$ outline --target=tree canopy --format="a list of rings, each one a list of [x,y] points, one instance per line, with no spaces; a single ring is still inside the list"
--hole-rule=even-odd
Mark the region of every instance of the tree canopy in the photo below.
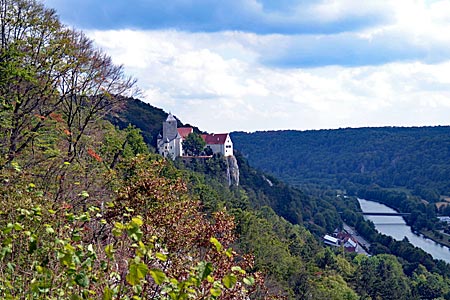
[[[194,132],[193,132],[186,137],[182,143],[183,144],[183,148],[187,155],[195,156],[199,156],[204,150],[206,145],[206,143],[200,135]]]
[[[56,122],[58,127],[65,135],[66,159],[73,162],[84,148],[83,134],[92,128],[96,118],[119,105],[124,100],[120,95],[132,95],[135,81],[123,73],[123,67],[114,65],[110,57],[94,47],[91,41],[81,32],[67,28],[60,23],[54,11],[47,9],[41,4],[35,1],[0,0],[1,13],[0,24],[1,47],[0,52],[0,67],[2,79],[0,86],[2,113],[0,140],[5,146],[1,154],[6,156],[6,163],[12,162],[15,157],[43,142],[41,133],[47,130],[49,123]]]
[[[351,128],[331,130],[303,131],[273,131],[249,133],[237,132],[231,134],[236,149],[242,152],[249,160],[252,165],[279,177],[287,182],[297,186],[308,184],[325,185],[336,188],[343,188],[349,191],[355,191],[362,186],[377,185],[384,188],[404,188],[430,202],[439,201],[439,195],[450,195],[450,184],[447,180],[450,176],[450,162],[448,158],[450,154],[450,127],[446,126],[436,127],[415,127]]]

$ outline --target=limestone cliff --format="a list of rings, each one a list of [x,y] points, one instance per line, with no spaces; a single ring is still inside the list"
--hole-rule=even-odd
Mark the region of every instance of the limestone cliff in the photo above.
[[[239,184],[239,169],[237,161],[235,157],[233,156],[228,156],[226,157],[227,167],[227,177],[229,186],[234,185],[238,186]]]

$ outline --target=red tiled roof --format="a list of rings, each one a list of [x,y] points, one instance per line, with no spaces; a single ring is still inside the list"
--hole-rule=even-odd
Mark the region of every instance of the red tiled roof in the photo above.
[[[228,133],[225,133],[221,134],[202,134],[201,136],[207,144],[225,144],[225,142],[228,136]]]
[[[187,137],[190,133],[193,133],[193,128],[189,127],[180,127],[182,128],[177,128],[179,134],[183,139]]]

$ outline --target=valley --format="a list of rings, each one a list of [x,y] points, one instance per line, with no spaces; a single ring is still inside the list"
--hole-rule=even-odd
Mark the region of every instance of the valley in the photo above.
[[[0,0],[0,299],[138,300],[143,299],[174,300],[188,299],[223,300],[248,299],[364,300],[450,299],[450,269],[446,253],[426,252],[412,244],[414,236],[403,238],[391,232],[380,233],[382,225],[363,215],[365,199],[394,209],[404,216],[406,225],[414,230],[438,236],[450,230],[437,216],[450,216],[450,205],[446,205],[450,192],[450,126],[410,127],[351,128],[331,130],[285,131],[212,133],[201,127],[213,113],[201,114],[189,125],[176,114],[141,101],[136,79],[125,74],[129,69],[119,64],[78,28],[62,24],[58,12],[35,0]],[[159,91],[178,75],[197,80],[224,78],[212,75],[219,60],[203,61],[203,56],[212,53],[207,48],[198,59],[188,55],[188,64],[182,64],[183,54],[163,58],[158,63],[177,63],[182,69],[174,73],[151,74],[161,82],[153,87]],[[208,95],[197,94],[199,99],[187,99],[183,108],[202,108],[203,98],[217,106],[213,101],[228,101],[228,94],[213,95],[207,87]],[[197,82],[186,85],[168,88],[182,98],[189,97]],[[167,91],[146,95],[145,101],[173,102]],[[356,242],[342,229],[354,232],[368,253],[358,255]],[[225,111],[213,116],[228,126],[237,126]],[[207,75],[189,72],[182,68],[201,68],[205,65],[213,66]],[[246,82],[252,91],[260,90],[260,85],[251,80]],[[177,32],[173,30],[162,34],[165,40]],[[113,44],[127,45],[125,41],[117,40],[115,31]],[[223,34],[230,38],[241,33],[235,31]],[[144,49],[142,55],[155,54]],[[145,61],[137,57],[139,66]]]

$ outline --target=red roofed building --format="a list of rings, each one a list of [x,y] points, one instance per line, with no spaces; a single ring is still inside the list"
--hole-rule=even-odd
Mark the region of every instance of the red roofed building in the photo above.
[[[177,128],[178,134],[182,137],[180,138],[185,139],[189,134],[193,133],[193,128],[189,127],[180,127],[182,128]]]
[[[232,156],[233,154],[233,144],[231,140],[230,136],[227,132],[222,134],[205,134],[201,135],[204,140],[206,143],[206,147],[210,147],[214,154],[215,153],[220,153],[225,156]]]
[[[351,234],[341,232],[337,234],[337,238],[340,239],[341,243],[346,251],[351,252],[356,252],[357,248],[358,248],[358,244],[356,240]]]

